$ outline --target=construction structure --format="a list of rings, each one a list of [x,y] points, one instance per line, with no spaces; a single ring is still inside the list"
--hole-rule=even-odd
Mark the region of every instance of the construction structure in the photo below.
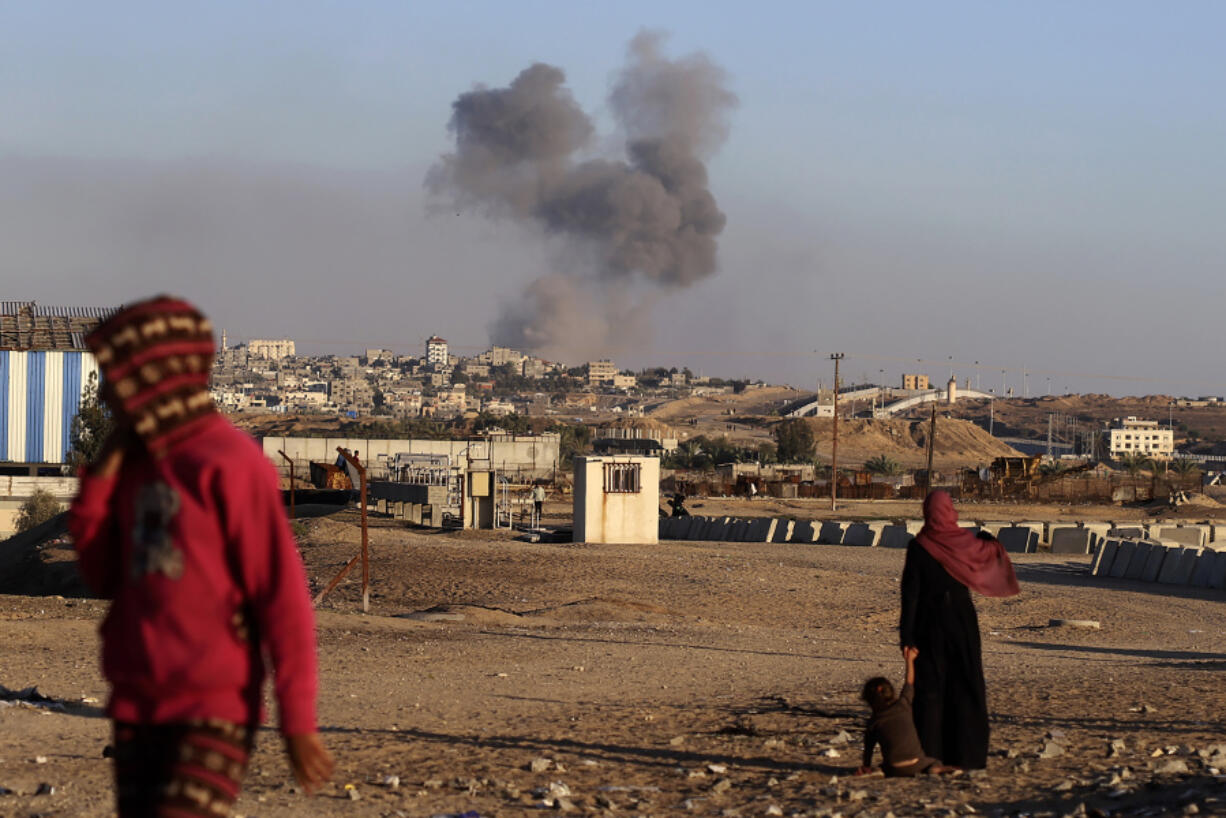
[[[96,362],[85,346],[84,336],[114,312],[116,308],[39,306],[34,302],[0,302],[0,469],[11,474],[57,473],[67,457],[71,424],[79,409],[82,395],[98,371]]]
[[[631,455],[579,456],[574,457],[573,538],[575,542],[653,544],[658,542],[660,463],[659,458]]]

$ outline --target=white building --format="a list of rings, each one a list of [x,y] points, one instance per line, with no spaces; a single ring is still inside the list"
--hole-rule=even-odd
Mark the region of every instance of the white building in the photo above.
[[[278,360],[295,355],[295,344],[293,340],[287,339],[253,339],[247,342],[247,350],[250,357],[272,360]]]
[[[431,336],[426,343],[426,359],[428,364],[439,367],[443,367],[449,365],[449,357],[447,341],[437,336]]]
[[[1131,416],[1123,419],[1117,419],[1117,427],[1107,430],[1108,450],[1112,457],[1135,454],[1147,457],[1169,458],[1174,454],[1173,430],[1160,428],[1157,421],[1140,420]]]
[[[636,543],[653,544],[658,542],[659,494],[660,462],[658,457],[612,455],[608,456],[575,456],[574,461],[574,488],[573,513],[575,542],[604,543]]]

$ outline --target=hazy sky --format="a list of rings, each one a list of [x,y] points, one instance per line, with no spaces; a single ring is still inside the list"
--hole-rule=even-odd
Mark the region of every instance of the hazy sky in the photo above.
[[[641,289],[633,296],[647,305],[626,348],[597,350],[576,321],[574,362],[602,351],[625,366],[686,364],[707,374],[758,377],[805,387],[831,378],[830,351],[846,352],[845,377],[895,380],[903,370],[968,377],[1021,392],[1024,367],[1031,395],[1064,392],[1226,394],[1219,342],[1226,313],[1226,74],[1221,45],[1226,9],[1219,3],[1033,2],[1002,3],[440,2],[64,2],[0,3],[0,299],[103,306],[166,290],[194,298],[233,339],[288,335],[305,351],[347,352],[371,345],[416,352],[436,332],[465,354],[484,349],[501,306],[560,263],[557,243],[526,227],[434,206],[422,183],[429,168],[456,147],[447,130],[453,100],[476,84],[503,87],[534,61],[557,66],[597,129],[592,155],[623,156],[607,97],[632,39],[642,28],[669,32],[663,51],[673,58],[701,51],[724,69],[739,103],[728,117],[728,138],[709,163],[710,188],[726,217],[715,274],[683,289]]]

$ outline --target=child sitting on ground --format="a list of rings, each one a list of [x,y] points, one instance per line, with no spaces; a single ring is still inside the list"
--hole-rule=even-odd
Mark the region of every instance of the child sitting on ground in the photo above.
[[[915,679],[914,663],[919,649],[909,646],[903,648],[906,670],[905,685],[897,696],[890,681],[884,677],[874,677],[865,682],[861,697],[871,707],[872,714],[867,725],[862,765],[855,774],[862,775],[871,773],[874,748],[880,743],[883,759],[882,769],[886,777],[909,777],[924,773],[939,773],[952,772],[955,768],[942,766],[938,760],[925,756],[914,725],[912,714],[913,684]]]

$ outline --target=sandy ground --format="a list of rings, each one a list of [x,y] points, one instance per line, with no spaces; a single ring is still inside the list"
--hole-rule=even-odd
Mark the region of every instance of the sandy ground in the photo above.
[[[1027,554],[1016,561],[1023,594],[1010,600],[978,599],[993,724],[992,755],[987,773],[916,780],[855,778],[864,712],[855,695],[866,676],[902,674],[895,629],[903,551],[827,546],[669,542],[654,546],[531,544],[494,532],[463,534],[414,531],[380,519],[372,524],[372,610],[362,615],[357,581],[344,582],[319,613],[322,730],[339,763],[334,783],[311,799],[292,788],[274,730],[262,733],[238,812],[247,816],[428,816],[475,811],[481,816],[534,815],[544,809],[606,815],[828,815],[1073,814],[1208,814],[1226,814],[1226,754],[1206,760],[1211,745],[1226,741],[1226,611],[1223,594],[1088,578],[1086,560]],[[96,628],[105,603],[52,597],[2,596],[0,600],[0,683],[12,689],[35,685],[55,703],[0,707],[0,801],[2,816],[106,816],[112,812],[108,762],[101,757],[110,730],[96,703],[106,692],[97,668]],[[321,587],[356,550],[355,513],[306,521],[303,548],[313,586]],[[1098,620],[1100,631],[1048,625],[1053,618]],[[52,794],[33,795],[41,783],[55,787]]]

